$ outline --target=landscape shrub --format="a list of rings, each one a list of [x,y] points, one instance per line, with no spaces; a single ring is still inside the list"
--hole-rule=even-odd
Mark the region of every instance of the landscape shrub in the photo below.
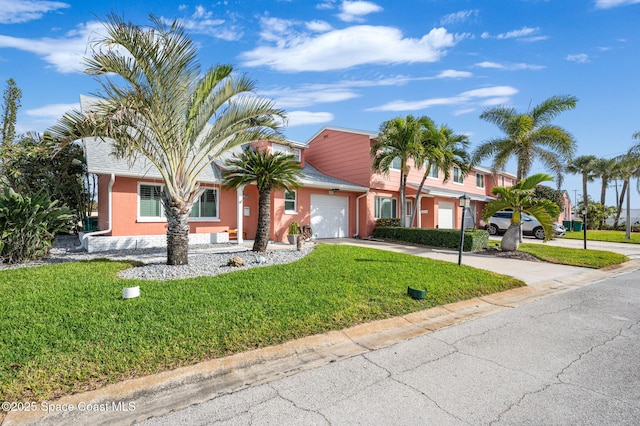
[[[381,218],[376,220],[376,224],[375,226],[376,228],[381,227],[399,227],[400,225],[400,219],[398,218]]]
[[[460,244],[460,230],[450,229],[432,229],[414,228],[392,227],[376,227],[373,232],[373,237],[424,245],[436,247],[440,247],[458,249]],[[465,235],[463,247],[463,251],[479,251],[488,247],[489,235],[487,231],[483,230],[476,230],[472,231],[465,231]]]
[[[59,207],[57,200],[52,201],[45,192],[41,191],[31,195],[23,195],[19,194],[9,187],[5,187],[4,191],[0,193],[0,263],[19,263],[27,261],[40,259],[46,255],[49,250],[57,232],[68,231],[71,227],[73,216],[66,206]]]

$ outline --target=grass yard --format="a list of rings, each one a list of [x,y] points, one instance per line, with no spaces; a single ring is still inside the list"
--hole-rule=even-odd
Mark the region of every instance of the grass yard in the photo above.
[[[320,245],[309,255],[296,263],[239,271],[218,276],[170,281],[125,280],[116,276],[118,271],[132,266],[124,262],[98,261],[69,263],[0,271],[0,401],[36,401],[96,388],[102,385],[198,362],[373,320],[391,317],[525,285],[516,279],[464,266],[385,251],[343,245]],[[427,289],[427,298],[420,302],[406,295],[408,285]],[[141,285],[141,298],[121,300],[122,288]]]
[[[541,260],[553,263],[597,269],[622,263],[628,261],[628,257],[621,254],[600,250],[588,250],[560,247],[543,244],[530,244],[524,243],[519,245],[519,250],[530,254]]]
[[[626,233],[623,231],[587,230],[587,240],[623,243],[640,244],[640,233],[630,233],[630,239],[626,239]],[[583,231],[578,232],[567,232],[562,238],[583,240]]]

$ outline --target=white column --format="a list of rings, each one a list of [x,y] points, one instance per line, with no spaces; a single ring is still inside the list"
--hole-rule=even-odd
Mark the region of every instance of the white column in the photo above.
[[[422,214],[421,203],[421,193],[417,193],[416,197],[417,211],[416,209],[417,221],[417,228],[422,228],[421,219]]]
[[[239,245],[243,244],[243,194],[244,186],[240,186],[242,187],[237,188],[237,244]]]

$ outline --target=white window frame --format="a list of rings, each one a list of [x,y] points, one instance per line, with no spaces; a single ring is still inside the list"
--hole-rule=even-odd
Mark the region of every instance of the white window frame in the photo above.
[[[463,185],[464,183],[464,178],[462,172],[462,170],[458,167],[453,167],[453,183],[459,185]],[[456,177],[458,177],[460,181],[456,180]],[[457,170],[457,174],[456,172]]]
[[[476,173],[476,187],[479,188],[484,189],[485,187],[485,175],[481,173]],[[478,185],[480,179],[481,182],[480,183],[482,184]]]
[[[428,178],[433,179],[439,179],[439,168],[434,165],[432,165],[429,173],[427,176]],[[428,164],[426,161],[425,165],[425,169],[426,168]],[[432,175],[435,174],[435,176]]]
[[[391,200],[392,217],[390,217],[395,219],[398,218],[398,199],[393,197],[378,196],[374,196],[374,218],[377,219],[384,218],[379,216],[379,209],[378,200]],[[395,204],[395,209],[393,208],[394,206]]]
[[[219,188],[215,187],[204,187],[205,192],[200,196],[203,197],[206,191],[214,191],[215,195],[215,202],[216,216],[205,216],[189,217],[189,222],[215,222],[220,221],[220,193]],[[194,204],[193,208],[200,207],[200,199]]]
[[[164,191],[164,186],[165,185],[151,182],[138,182],[137,189],[137,222],[165,222],[168,220],[166,218],[163,204],[161,200],[159,201],[160,205],[160,216],[141,216],[141,186],[151,186],[160,188],[160,192]]]
[[[391,171],[392,170],[399,171],[401,170],[401,161],[400,157],[395,157],[391,162],[389,167]],[[396,161],[398,163],[397,168],[395,165]]]
[[[160,184],[151,182],[138,182],[137,189],[137,222],[144,222],[148,223],[157,222],[168,222],[165,214],[164,205],[160,199],[160,216],[142,216],[140,211],[141,205],[141,186],[152,186],[159,187],[162,192],[164,189],[164,184]],[[205,190],[212,190],[216,192],[216,209],[217,217],[189,217],[188,222],[216,222],[220,221],[219,215],[220,209],[220,193],[219,188],[206,187]]]
[[[293,155],[295,160],[299,162],[301,161],[301,151],[299,148],[295,148],[280,144],[276,143],[272,143],[272,152],[275,153],[279,152],[283,153],[287,155]]]
[[[285,190],[284,193],[284,198],[285,214],[297,214],[297,191],[295,190]],[[287,209],[287,202],[293,202],[294,209]],[[293,198],[291,199],[287,199],[287,194],[293,194]]]

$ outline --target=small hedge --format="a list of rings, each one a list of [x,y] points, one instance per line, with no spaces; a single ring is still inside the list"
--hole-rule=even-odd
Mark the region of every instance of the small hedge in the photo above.
[[[424,245],[436,247],[441,247],[455,249],[459,249],[460,241],[460,230],[450,229],[433,229],[413,228],[391,227],[376,227],[373,232],[373,237]],[[465,231],[463,251],[480,251],[488,247],[489,235],[487,231],[483,230]]]
[[[376,228],[381,227],[399,227],[400,225],[400,219],[398,218],[381,218],[376,220],[376,224],[375,226]]]

